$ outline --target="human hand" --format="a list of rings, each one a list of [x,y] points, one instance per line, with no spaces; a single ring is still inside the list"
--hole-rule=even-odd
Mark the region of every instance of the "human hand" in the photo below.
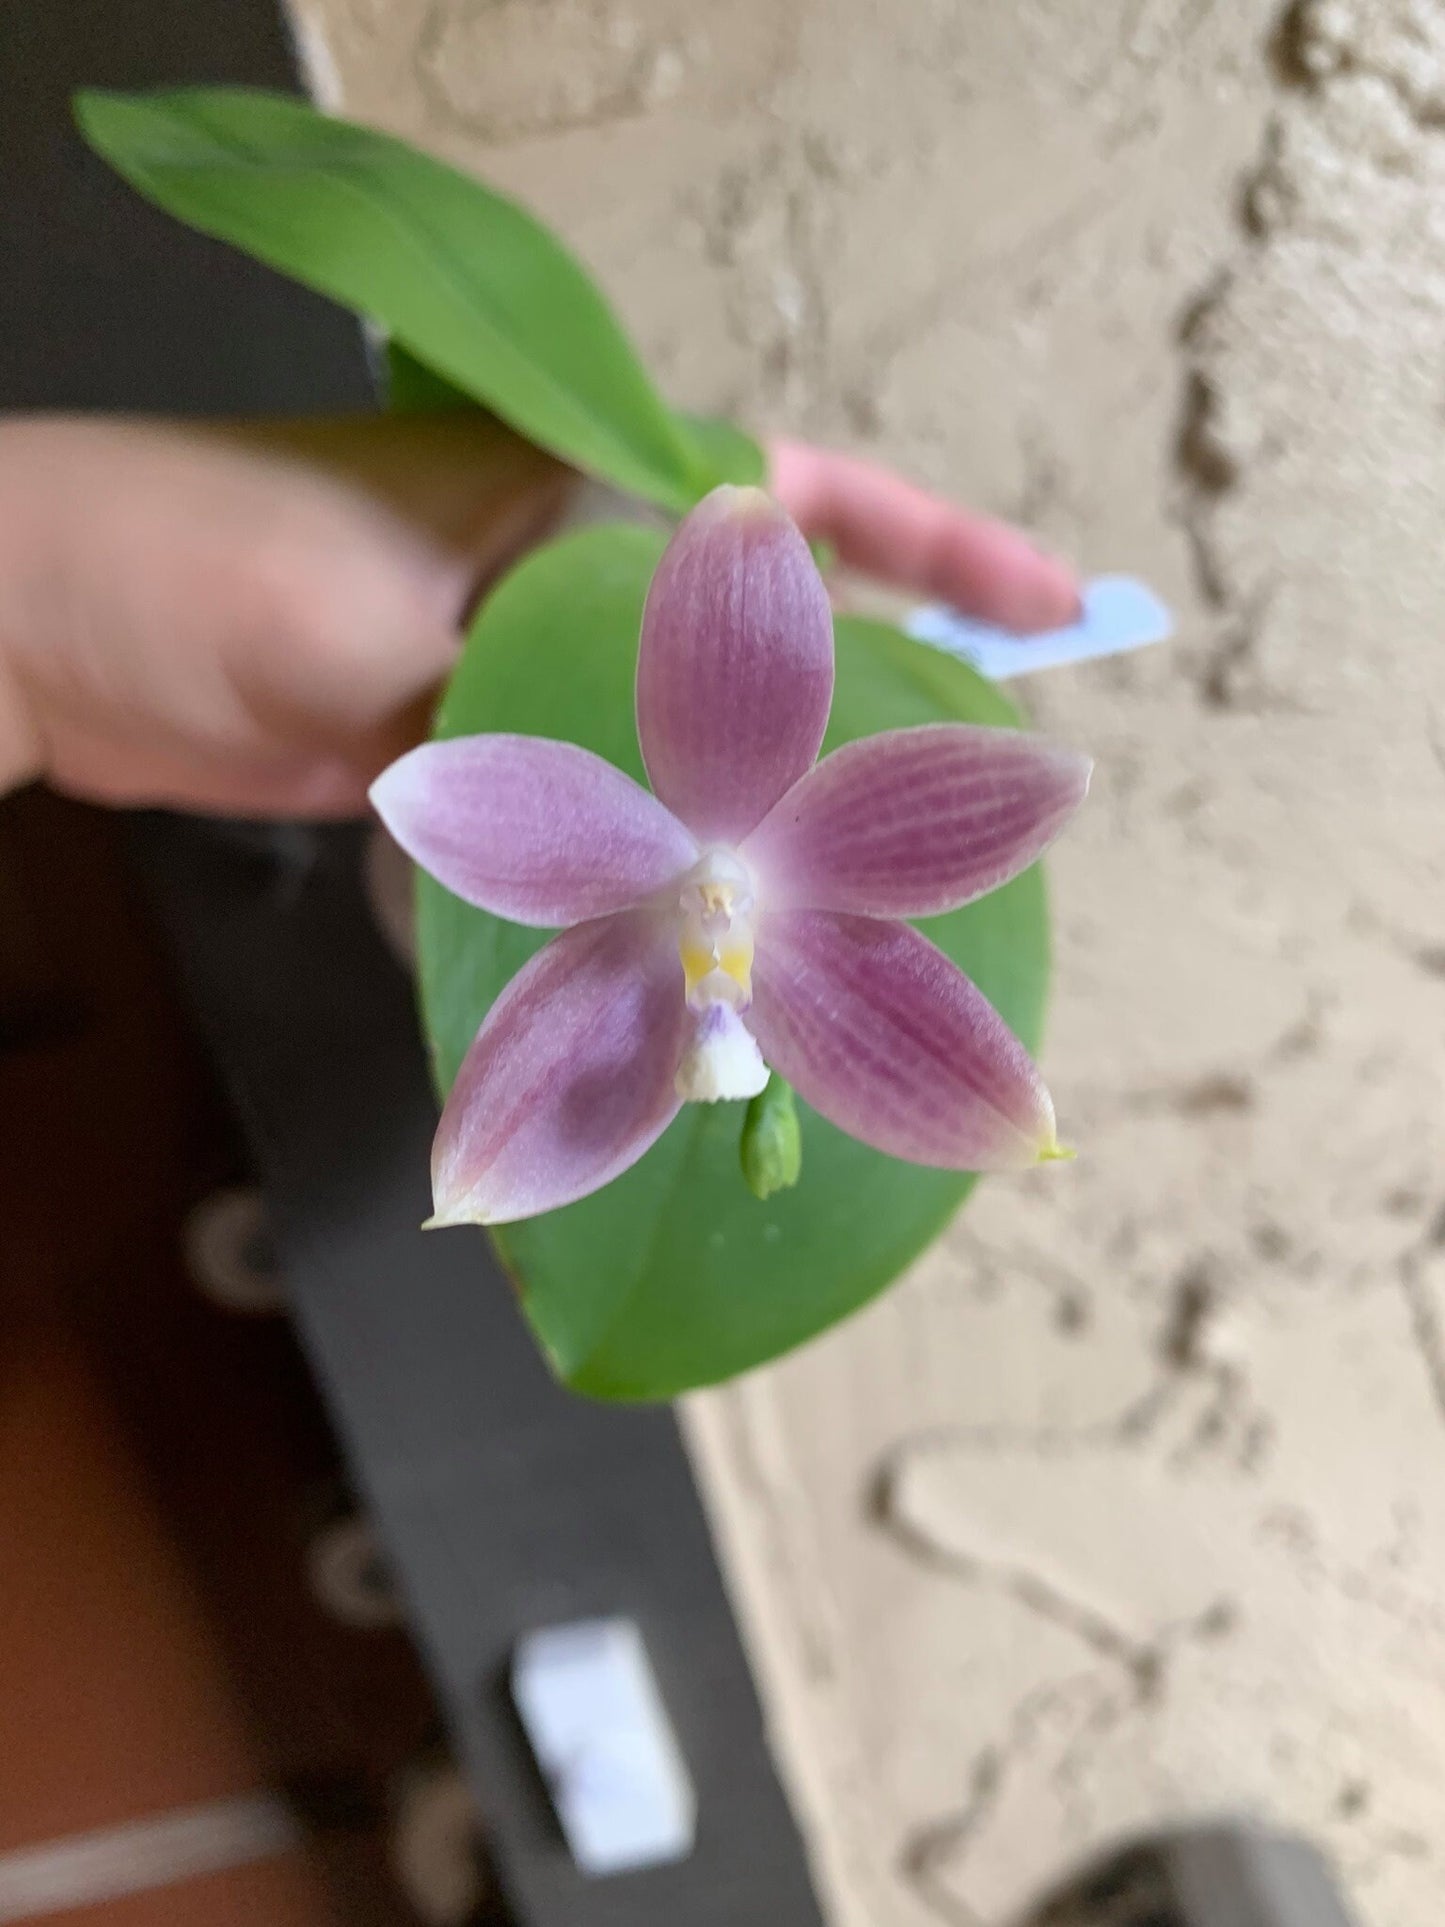
[[[14,418],[0,423],[0,790],[37,775],[69,793],[110,803],[163,804],[248,815],[360,815],[370,779],[425,732],[428,706],[457,651],[459,628],[475,589],[546,528],[568,489],[567,471],[479,413],[285,424],[187,425],[98,418]]]
[[[166,804],[249,816],[360,814],[371,778],[424,733],[430,705],[459,648],[461,626],[479,591],[557,518],[572,481],[566,470],[481,413],[273,424],[185,425],[110,419],[19,417],[0,422],[0,791],[37,776],[72,794],[113,803]],[[1078,603],[1074,578],[1010,528],[956,509],[875,466],[782,440],[770,446],[771,487],[809,536],[828,541],[844,565],[1023,631],[1066,621]]]

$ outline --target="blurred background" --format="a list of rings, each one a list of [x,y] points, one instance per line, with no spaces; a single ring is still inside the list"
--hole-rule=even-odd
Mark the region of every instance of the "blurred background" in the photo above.
[[[1173,604],[1175,642],[1137,658],[1050,673],[1019,688],[1035,719],[1098,759],[1091,808],[1052,859],[1058,990],[1045,1060],[1068,1135],[1082,1150],[1063,1178],[982,1189],[954,1232],[876,1308],[783,1365],[689,1403],[683,1422],[827,1917],[841,1927],[995,1927],[1103,1843],[1193,1813],[1247,1810],[1327,1846],[1369,1927],[1435,1927],[1445,1877],[1445,6],[1439,0],[296,0],[298,45],[324,103],[430,146],[518,195],[577,247],[633,329],[664,389],[687,405],[884,456],[945,490],[1032,527],[1086,570],[1143,574]],[[363,1662],[370,1708],[394,1692],[398,1712],[377,1758],[375,1733],[329,1730],[315,1757],[355,1793],[382,1785],[422,1744],[430,1714],[399,1634]],[[184,1075],[148,1049],[115,1074],[150,1088],[180,1076],[170,1149],[132,1118],[155,1184],[177,1206],[179,1143],[198,1196],[226,1153],[197,1135]],[[0,1475],[17,1489],[0,1562],[22,1543],[46,1463],[7,1393]],[[0,1807],[13,1840],[36,1777],[34,1742],[0,1748]],[[212,1433],[170,1412],[155,1461],[171,1480],[212,1448]],[[284,1449],[310,1479],[326,1455],[293,1411]],[[30,1100],[7,1061],[6,1137]],[[268,1471],[237,1472],[263,1513],[275,1503]],[[122,1299],[89,1308],[131,1346]],[[293,1366],[257,1354],[247,1396]],[[258,1562],[275,1554],[276,1524],[249,1526]],[[232,1333],[226,1346],[285,1346],[284,1334]]]

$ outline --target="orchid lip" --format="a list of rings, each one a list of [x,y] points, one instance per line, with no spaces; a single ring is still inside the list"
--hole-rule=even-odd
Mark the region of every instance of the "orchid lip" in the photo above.
[[[710,1002],[697,1016],[695,1031],[676,1072],[675,1089],[678,1097],[687,1102],[710,1102],[751,1099],[766,1086],[769,1074],[756,1041],[743,1022],[736,1008],[723,997]]]

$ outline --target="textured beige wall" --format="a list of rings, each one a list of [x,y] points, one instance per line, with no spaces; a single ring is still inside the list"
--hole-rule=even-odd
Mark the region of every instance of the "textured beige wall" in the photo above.
[[[879,452],[988,507],[1023,518],[1088,565],[1145,572],[1179,608],[1179,642],[1141,659],[1048,675],[1028,692],[1039,721],[1097,754],[1096,796],[1055,860],[1060,985],[1047,1063],[1078,1164],[984,1191],[948,1240],[891,1299],[791,1362],[693,1408],[694,1435],[820,1872],[844,1927],[1001,1923],[1077,1849],[1164,1814],[1245,1804],[1301,1823],[1333,1844],[1372,1927],[1437,1927],[1445,1880],[1445,1115],[1445,926],[1445,655],[1445,7],[1426,0],[900,0],[302,0],[348,108],[486,171],[558,224],[600,273],[677,398]]]

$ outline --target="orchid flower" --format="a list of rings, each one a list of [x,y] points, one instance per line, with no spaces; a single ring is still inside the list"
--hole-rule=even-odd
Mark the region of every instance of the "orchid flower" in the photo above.
[[[1084,798],[1091,767],[1084,756],[1018,731],[935,724],[858,739],[817,762],[833,697],[833,630],[828,595],[801,533],[760,490],[721,487],[685,517],[664,553],[645,602],[636,681],[637,733],[652,792],[581,746],[500,733],[429,743],[402,757],[372,787],[381,819],[413,859],[463,900],[523,925],[561,929],[496,999],[462,1065],[441,1118],[433,1154],[434,1224],[510,1222],[568,1204],[618,1178],[660,1137],[684,1103],[750,1098],[775,1070],[822,1117],[880,1151],[925,1165],[974,1171],[1021,1167],[1059,1154],[1052,1101],[1022,1044],[956,965],[904,919],[948,912],[996,888],[1032,864]]]

